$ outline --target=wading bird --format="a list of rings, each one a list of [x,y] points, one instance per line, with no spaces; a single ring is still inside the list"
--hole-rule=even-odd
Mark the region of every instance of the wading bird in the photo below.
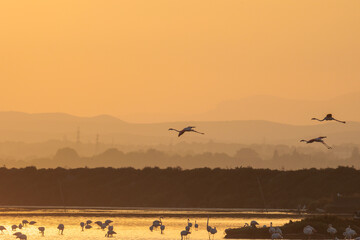
[[[352,237],[353,237],[358,233],[354,232],[356,231],[350,228],[352,227],[348,226],[345,230],[345,232],[343,234],[346,240],[347,239],[352,239]]]
[[[273,233],[271,236],[272,240],[277,239],[282,239],[283,238],[281,234],[279,233]]]
[[[161,234],[163,234],[163,232],[165,229],[165,225],[161,225],[160,227],[161,231]]]
[[[312,226],[308,225],[305,227],[304,226],[303,232],[308,238],[309,240],[310,238],[310,236],[314,234],[316,231]]]
[[[310,120],[325,121],[332,121],[332,120],[342,123],[346,124],[344,123],[346,123],[345,121],[341,121],[334,118],[333,118],[332,114],[327,114],[323,119],[313,118]]]
[[[44,236],[45,227],[38,227],[39,232],[43,235],[41,236]]]
[[[184,231],[181,231],[180,236],[181,234],[181,240],[187,239],[188,234],[192,234],[188,231],[186,230],[182,230]]]
[[[308,140],[300,140],[300,142],[306,142],[307,144],[317,142],[321,143],[327,147],[328,149],[332,149],[330,146],[325,143],[323,139],[328,137],[325,136],[322,136],[320,137]]]
[[[15,237],[18,238],[21,240],[27,240],[27,235],[23,234],[19,235]]]
[[[205,134],[204,133],[196,131],[195,129],[194,131],[195,126],[189,126],[181,130],[179,130],[172,128],[167,129],[170,130],[175,131],[179,133],[178,136],[179,137],[185,133],[186,132],[193,132],[201,134]]]
[[[84,230],[85,223],[83,222],[81,222],[80,225],[82,229],[83,232]]]
[[[3,230],[7,230],[6,229],[5,227],[1,225],[0,228],[0,230],[3,234]]]
[[[105,223],[106,224],[108,225],[114,221],[110,220],[106,220]]]
[[[29,224],[32,225],[36,224],[38,222],[34,221],[30,221]]]
[[[64,225],[63,224],[59,224],[57,228],[59,229],[59,234],[63,235]]]
[[[250,222],[250,226],[254,228],[256,228],[256,225],[260,225],[259,224],[257,221],[253,220]]]
[[[327,231],[333,238],[334,236],[337,232],[337,231],[333,226],[332,228],[332,224],[329,224],[328,227]]]
[[[156,228],[162,225],[162,221],[163,217],[160,217],[159,220],[157,220],[153,221],[153,226]]]
[[[194,223],[195,230],[198,230],[198,224],[196,223],[196,219],[195,221],[195,225]]]
[[[272,226],[272,222],[270,222],[269,233],[272,234],[276,232],[276,229]]]
[[[113,234],[116,234],[116,232],[112,230],[108,230],[108,231],[105,235],[105,237],[113,237]]]
[[[207,223],[207,230],[209,234],[209,238],[210,240],[210,236],[213,235],[213,239],[214,239],[214,235],[218,232],[217,231],[216,227],[212,228],[213,227],[209,226],[209,218],[208,216]]]

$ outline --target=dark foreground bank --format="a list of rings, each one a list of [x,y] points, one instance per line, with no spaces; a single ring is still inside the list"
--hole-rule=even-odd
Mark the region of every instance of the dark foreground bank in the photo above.
[[[360,184],[354,184],[360,182],[360,171],[351,168],[341,167],[336,169],[285,171],[262,169],[241,168],[233,169],[211,169],[205,168],[189,170],[182,170],[178,168],[161,169],[157,168],[147,168],[140,170],[129,168],[115,169],[111,168],[47,169],[37,169],[33,167],[19,169],[12,169],[0,168],[0,187],[2,194],[0,201],[0,205],[13,205],[32,206],[36,205],[69,206],[102,206],[125,207],[150,207],[231,208],[294,208],[305,205],[307,209],[313,209],[320,208],[326,211],[353,211],[359,208]],[[337,193],[341,193],[340,198]]]
[[[351,219],[337,217],[335,216],[321,216],[319,217],[313,217],[304,219],[300,221],[287,223],[283,226],[279,226],[282,232],[283,239],[308,239],[309,235],[305,235],[303,231],[304,227],[309,225],[313,227],[316,231],[312,236],[311,234],[311,239],[330,239],[336,237],[343,240],[345,229],[349,226],[357,232],[360,232],[360,226],[359,228],[360,221]],[[225,238],[234,239],[271,239],[271,235],[269,232],[269,228],[268,226],[265,228],[261,227],[259,228],[247,227],[230,229],[226,229],[225,232],[226,233]],[[329,223],[338,231],[335,235],[331,236],[327,231]]]

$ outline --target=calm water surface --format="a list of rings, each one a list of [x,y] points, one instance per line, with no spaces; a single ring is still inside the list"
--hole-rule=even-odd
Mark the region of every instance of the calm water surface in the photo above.
[[[11,225],[20,223],[25,219],[29,221],[34,221],[38,222],[34,226],[29,225],[21,230],[17,230],[27,235],[29,240],[36,239],[46,240],[55,239],[69,240],[77,239],[81,240],[102,239],[107,239],[105,236],[106,232],[100,229],[96,224],[92,224],[93,228],[82,232],[80,226],[80,222],[86,222],[86,220],[99,221],[103,222],[108,219],[113,220],[114,231],[118,233],[111,239],[137,240],[140,239],[148,239],[177,240],[181,239],[180,234],[187,224],[188,217],[194,226],[195,219],[199,225],[198,232],[193,228],[189,239],[198,240],[204,240],[208,239],[208,234],[206,230],[207,215],[211,216],[209,225],[217,228],[218,232],[215,236],[215,239],[224,239],[224,229],[231,228],[240,227],[252,220],[258,221],[261,226],[267,225],[271,222],[275,225],[282,225],[290,220],[298,220],[302,217],[286,212],[272,212],[266,213],[255,211],[228,211],[186,210],[179,209],[175,210],[143,209],[128,210],[100,209],[72,209],[64,212],[64,210],[48,209],[43,210],[35,209],[18,209],[2,209],[0,213],[0,225],[6,226],[7,230],[0,234],[0,240],[11,239],[16,239],[11,230]],[[149,226],[160,216],[164,216],[162,223],[166,226],[163,234],[158,230],[150,231]],[[59,235],[57,228],[59,223],[65,224],[64,235]],[[42,237],[38,230],[39,225],[46,228],[44,237]]]

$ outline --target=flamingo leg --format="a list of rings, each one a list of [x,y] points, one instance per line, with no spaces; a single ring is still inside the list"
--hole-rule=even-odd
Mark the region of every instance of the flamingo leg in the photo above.
[[[341,121],[333,118],[333,120],[334,120],[341,123],[345,124],[346,122],[345,121]]]
[[[195,130],[190,130],[196,133],[202,134],[206,134],[205,133],[199,132]]]
[[[324,142],[321,143],[323,144],[329,149],[333,149],[331,147]]]

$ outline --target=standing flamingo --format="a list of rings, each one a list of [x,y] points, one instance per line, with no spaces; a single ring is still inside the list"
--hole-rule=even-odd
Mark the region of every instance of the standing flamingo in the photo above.
[[[183,231],[182,230],[180,234],[181,236],[181,240],[186,239],[187,239],[187,235],[192,233],[188,232],[190,231],[184,230]]]
[[[332,224],[329,224],[328,227],[327,231],[333,238],[334,236],[337,232],[337,231],[333,226],[332,228]]]
[[[342,123],[346,124],[344,123],[346,123],[345,121],[341,121],[334,118],[333,118],[332,114],[327,114],[323,119],[313,118],[310,120],[325,121],[332,121],[332,120]]]
[[[44,236],[45,227],[38,227],[39,232],[43,235],[41,236]]]
[[[163,232],[165,229],[165,225],[161,225],[160,227],[161,231],[161,234],[163,234]]]
[[[308,236],[308,239],[310,239],[310,236],[314,234],[316,231],[312,226],[308,225],[303,229],[304,234]]]
[[[325,143],[323,139],[328,137],[324,136],[322,136],[320,137],[308,140],[300,140],[300,142],[306,142],[307,144],[317,142],[324,144],[328,149],[332,149],[330,146]]]
[[[162,225],[162,221],[163,217],[160,217],[159,220],[157,220],[153,221],[153,226],[156,228]]]
[[[80,225],[82,229],[83,232],[84,230],[85,223],[83,222],[81,222]]]
[[[186,132],[193,132],[201,134],[205,134],[204,133],[196,131],[195,129],[194,131],[195,126],[189,126],[181,130],[178,130],[173,128],[169,128],[168,130],[172,130],[177,132],[179,133],[178,136],[179,137],[185,133]]]
[[[64,224],[59,224],[57,228],[59,229],[59,234],[63,235],[64,228]]]

